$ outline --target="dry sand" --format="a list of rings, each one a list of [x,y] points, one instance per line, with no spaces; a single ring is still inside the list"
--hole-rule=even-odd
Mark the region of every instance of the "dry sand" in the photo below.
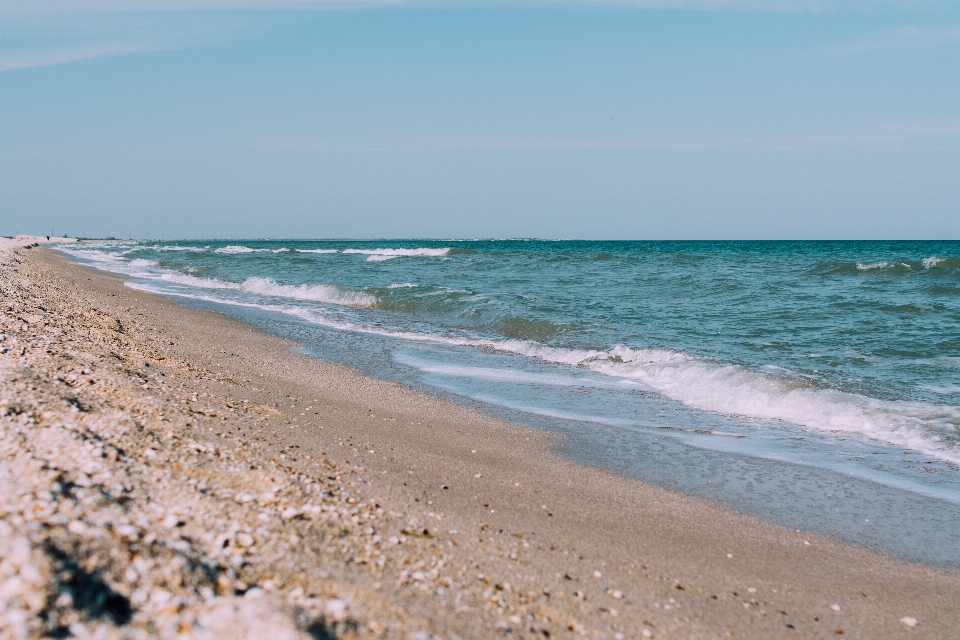
[[[16,249],[0,254],[3,301],[0,330],[0,636],[14,638],[70,633],[78,637],[287,637],[488,638],[503,635],[531,637],[674,638],[960,637],[960,573],[895,559],[808,533],[789,531],[702,500],[584,466],[558,456],[551,434],[501,422],[472,410],[291,351],[291,344],[214,313],[183,308],[170,300],[130,289],[114,276],[83,269],[45,248]]]

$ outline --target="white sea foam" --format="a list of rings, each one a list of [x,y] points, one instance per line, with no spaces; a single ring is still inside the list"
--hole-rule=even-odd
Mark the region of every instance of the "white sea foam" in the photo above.
[[[851,432],[917,450],[960,463],[960,453],[942,438],[957,438],[960,412],[953,407],[914,402],[893,402],[812,386],[807,383],[754,371],[738,365],[726,364],[658,350],[640,349],[618,346],[606,353],[609,357],[592,357],[575,364],[605,374],[639,380],[669,397],[690,406],[709,411],[755,418],[780,420],[819,430]]]
[[[396,283],[389,285],[389,289],[406,288],[413,288],[419,286],[411,283]]]
[[[186,274],[175,272],[164,272],[154,276],[155,278],[177,284],[193,287],[209,289],[224,289],[239,290],[241,286],[236,283],[210,278],[202,278]]]
[[[367,261],[383,261],[398,257],[429,256],[433,257],[444,256],[449,252],[450,248],[440,248],[436,249],[430,248],[402,249],[377,248],[372,250],[362,249],[347,249],[343,250],[343,254],[362,254],[368,256]]]
[[[865,271],[877,269],[884,269],[889,268],[893,266],[888,262],[866,263],[862,263],[858,262],[856,265],[857,270]]]
[[[241,254],[263,252],[271,251],[267,249],[256,249],[244,246],[236,245],[228,245],[228,246],[219,248],[214,251],[215,253],[224,254]]]
[[[339,253],[339,251],[335,249],[297,249],[296,252],[300,253],[330,254]]]
[[[155,245],[149,249],[156,251],[173,251],[177,252],[181,251],[194,252],[203,252],[209,249],[209,246],[200,247],[173,245]]]
[[[610,389],[636,388],[649,389],[646,385],[631,380],[625,381],[604,380],[605,376],[591,376],[535,373],[522,370],[486,367],[451,365],[426,361],[404,354],[399,354],[395,358],[398,362],[414,367],[423,372],[456,377],[492,380],[502,382],[507,382],[553,386]]]
[[[275,296],[300,300],[307,300],[342,305],[368,307],[376,303],[375,297],[362,292],[345,290],[333,285],[321,284],[283,285],[269,278],[252,277],[244,281],[240,288],[245,292],[262,295]]]
[[[116,252],[73,250],[69,254],[100,264],[104,269],[129,276],[163,281],[183,286],[204,289],[241,291],[252,294],[320,302],[339,305],[366,307],[373,306],[376,302],[376,297],[362,292],[346,290],[334,285],[318,284],[284,285],[269,278],[255,277],[247,278],[242,284],[213,278],[203,278],[180,272],[163,270],[148,269],[157,266],[157,262],[143,259],[127,260]],[[226,253],[246,253],[259,250],[250,250],[245,247],[225,247],[224,249],[235,249]],[[234,303],[233,301],[218,300],[222,302]]]
[[[932,257],[923,258],[922,263],[925,269],[929,269],[946,260],[947,259],[934,256]]]
[[[211,278],[200,278],[186,274],[166,272],[157,277],[162,280],[196,288],[234,290],[252,294],[320,302],[340,305],[370,307],[377,301],[373,296],[360,292],[345,290],[334,285],[318,284],[284,285],[270,278],[250,277],[240,284]]]

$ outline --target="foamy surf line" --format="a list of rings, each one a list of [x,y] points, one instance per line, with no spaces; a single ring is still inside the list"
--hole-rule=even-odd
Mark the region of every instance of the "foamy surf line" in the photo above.
[[[355,254],[366,255],[369,262],[377,262],[402,257],[438,257],[448,255],[450,248],[388,248],[366,249],[353,248],[339,249],[292,249],[298,253],[319,254]],[[291,251],[287,246],[275,249],[249,247],[242,245],[229,245],[215,249],[213,253],[229,255],[241,255],[255,253],[281,253]]]
[[[204,278],[165,269],[145,271],[148,267],[157,267],[159,263],[153,260],[137,259],[129,260],[114,252],[106,253],[96,251],[70,250],[60,249],[73,257],[89,260],[96,266],[115,273],[141,279],[158,280],[195,288],[219,290],[231,290],[243,293],[348,306],[370,307],[376,303],[376,298],[370,294],[348,290],[329,283],[290,285],[278,283],[273,278],[259,277],[250,277],[239,283],[212,278]],[[226,253],[247,253],[255,251],[246,247],[232,246],[224,248]],[[154,293],[169,294],[159,290]]]
[[[383,261],[399,257],[435,257],[444,256],[449,253],[450,248],[440,248],[436,249],[428,248],[404,249],[388,249],[386,248],[369,250],[365,249],[344,249],[341,253],[348,254],[360,254],[368,256],[367,261],[374,262],[379,261]]]
[[[633,431],[653,432],[680,441],[685,445],[700,449],[735,455],[743,455],[768,461],[785,463],[830,471],[841,475],[946,502],[960,506],[960,491],[947,488],[926,485],[901,477],[858,466],[843,465],[829,460],[813,460],[781,451],[771,451],[753,444],[755,439],[737,434],[714,432],[706,434],[686,429],[633,422],[626,420],[580,413],[547,409],[533,405],[507,402],[498,397],[482,394],[472,394],[473,400],[519,412],[572,423],[594,424]],[[455,396],[462,396],[462,391],[454,386],[441,383],[437,387]],[[309,350],[300,350],[310,355]]]
[[[948,434],[960,423],[960,413],[954,407],[883,401],[829,389],[790,386],[795,384],[737,366],[708,363],[689,355],[662,349],[636,349],[620,345],[607,351],[562,349],[528,341],[460,337],[392,330],[335,320],[311,309],[264,304],[160,290],[128,283],[132,287],[164,295],[171,295],[280,313],[333,329],[419,342],[428,342],[485,349],[524,356],[551,363],[584,368],[607,376],[640,383],[688,406],[723,415],[782,421],[821,432],[840,432],[855,434],[960,465],[960,453],[942,442],[941,437],[931,431],[934,427]]]

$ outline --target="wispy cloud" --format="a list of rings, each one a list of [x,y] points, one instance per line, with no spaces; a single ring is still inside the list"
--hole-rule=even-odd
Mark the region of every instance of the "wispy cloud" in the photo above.
[[[0,72],[37,67],[57,65],[110,56],[154,50],[156,48],[142,44],[127,42],[107,42],[44,51],[24,52],[15,52],[0,54]]]

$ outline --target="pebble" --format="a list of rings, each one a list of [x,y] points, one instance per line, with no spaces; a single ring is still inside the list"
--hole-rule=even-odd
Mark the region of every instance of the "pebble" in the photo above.
[[[341,599],[329,599],[324,604],[324,612],[332,619],[339,622],[346,619],[347,602]]]
[[[67,528],[69,532],[78,535],[83,535],[87,530],[87,526],[82,522],[78,520],[73,520],[68,524]]]
[[[910,628],[915,628],[919,622],[916,618],[908,616],[900,618],[900,622],[906,626]]]

